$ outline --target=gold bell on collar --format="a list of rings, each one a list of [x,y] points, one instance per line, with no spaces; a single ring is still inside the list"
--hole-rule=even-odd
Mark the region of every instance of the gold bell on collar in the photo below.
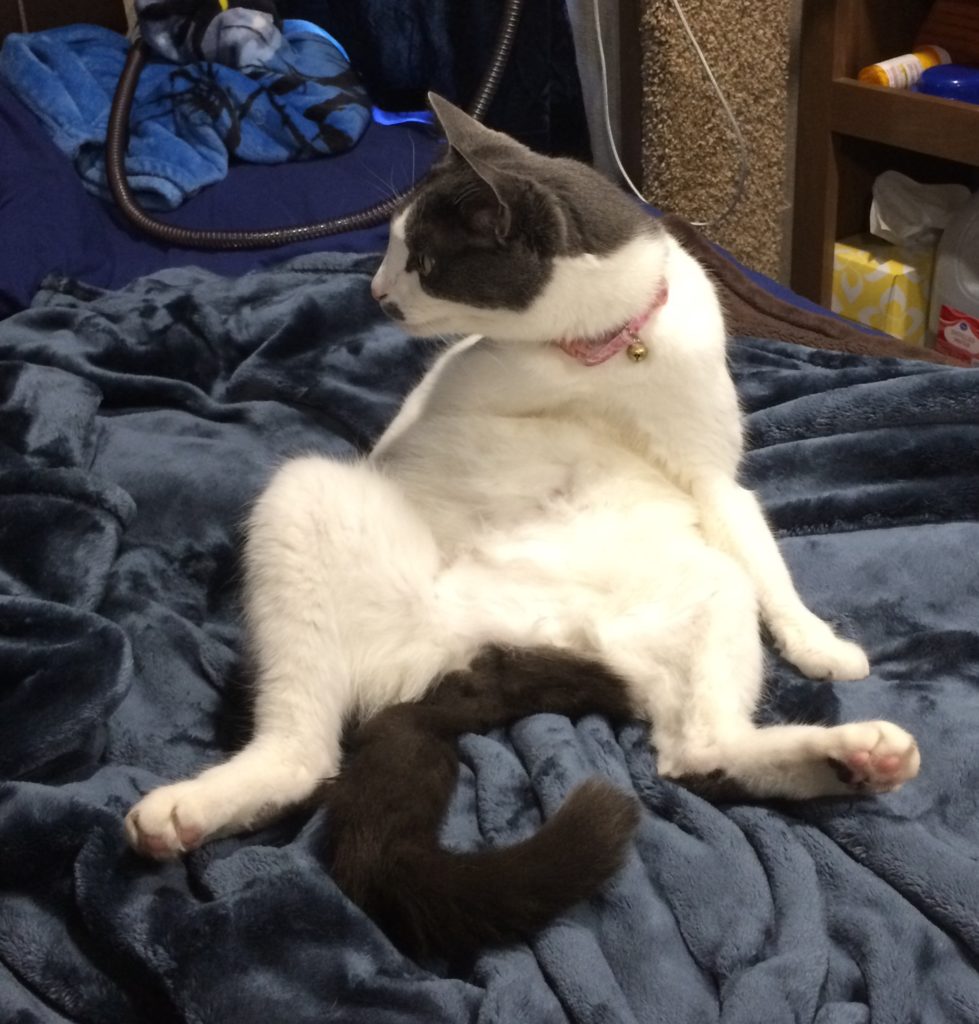
[[[630,360],[637,363],[645,360],[648,354],[648,348],[635,333],[632,341],[627,347],[626,352]]]

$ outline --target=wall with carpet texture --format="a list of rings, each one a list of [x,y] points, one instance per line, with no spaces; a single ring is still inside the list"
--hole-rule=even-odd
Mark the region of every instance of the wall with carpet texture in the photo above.
[[[685,13],[739,121],[749,148],[750,169],[744,196],[728,221],[706,229],[707,234],[749,265],[774,277],[787,277],[788,217],[794,135],[795,94],[790,70],[795,67],[795,39],[798,21],[797,3],[786,0],[681,0]],[[640,0],[643,77],[642,113],[644,193],[657,205],[696,221],[714,218],[727,206],[736,180],[737,150],[730,126],[669,0]]]

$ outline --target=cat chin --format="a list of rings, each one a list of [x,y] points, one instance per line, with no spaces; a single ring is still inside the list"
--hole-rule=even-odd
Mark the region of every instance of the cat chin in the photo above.
[[[454,336],[464,333],[448,326],[436,319],[409,321],[398,321],[400,325],[406,334],[414,338],[423,339],[437,336],[448,335]]]
[[[397,322],[408,336],[424,339],[438,336],[443,337],[459,337],[474,333],[486,333],[486,324],[481,327],[471,326],[460,326],[458,317],[435,316],[418,319],[406,318]]]

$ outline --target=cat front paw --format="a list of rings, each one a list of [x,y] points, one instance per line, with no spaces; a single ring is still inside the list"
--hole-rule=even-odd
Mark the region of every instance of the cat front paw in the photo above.
[[[152,791],[131,809],[125,819],[125,829],[128,841],[136,852],[157,860],[170,860],[198,847],[213,829],[209,826],[205,805],[194,792],[198,784],[192,780],[158,788]]]
[[[773,629],[776,645],[781,655],[809,678],[829,681],[858,680],[866,677],[870,670],[869,660],[861,647],[854,642],[837,637],[829,626],[821,620],[812,615],[812,619],[802,623],[780,623]]]

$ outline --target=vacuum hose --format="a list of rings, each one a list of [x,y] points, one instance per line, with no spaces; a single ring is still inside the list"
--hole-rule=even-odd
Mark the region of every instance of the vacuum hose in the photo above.
[[[308,225],[259,230],[200,230],[181,227],[155,219],[140,207],[127,181],[124,164],[128,144],[130,115],[138,78],[146,62],[149,48],[138,39],[130,49],[113,98],[106,139],[106,159],[108,183],[116,203],[130,221],[147,234],[172,245],[210,250],[267,248],[366,228],[388,220],[414,189],[414,185],[405,193],[395,195],[366,209]],[[482,121],[495,94],[513,44],[523,0],[506,0],[491,60],[468,111],[477,120]]]

